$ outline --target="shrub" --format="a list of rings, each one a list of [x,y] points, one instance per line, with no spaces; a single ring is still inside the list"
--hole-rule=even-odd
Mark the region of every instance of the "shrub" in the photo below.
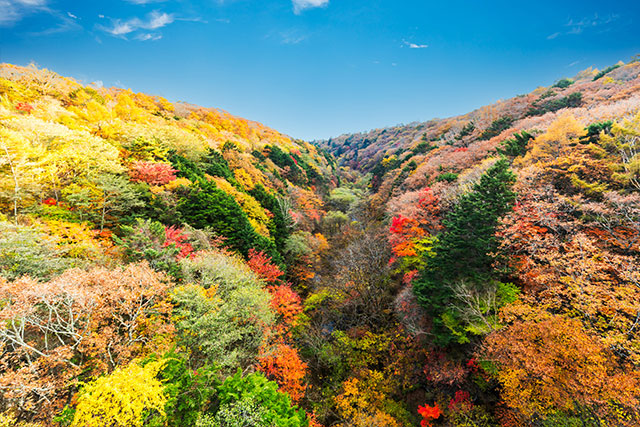
[[[172,166],[166,163],[161,163],[142,161],[137,161],[131,166],[130,175],[132,181],[137,182],[143,182],[152,185],[164,185],[176,179],[175,170]]]
[[[564,78],[559,80],[551,87],[559,88],[563,89],[568,87],[572,85],[575,82],[571,79]]]
[[[211,407],[216,394],[216,388],[219,384],[218,375],[218,369],[207,364],[197,369],[192,369],[186,356],[171,352],[163,356],[164,364],[159,376],[165,386],[165,393],[167,397],[167,402],[165,406],[166,420],[162,416],[155,420],[158,427],[166,424],[171,427],[193,426],[203,413]],[[156,426],[155,422],[150,425]]]
[[[535,116],[542,115],[548,112],[554,112],[564,108],[575,108],[582,105],[582,92],[575,92],[563,98],[552,99],[540,104],[539,103],[542,99],[542,97],[532,105],[525,115],[528,116]]]
[[[328,200],[329,204],[337,210],[339,210],[343,212],[347,212],[350,206],[358,200],[358,195],[352,190],[348,188],[342,187],[332,189],[329,195]]]
[[[427,141],[421,141],[410,151],[414,154],[412,155],[417,155],[421,154],[426,153],[436,148],[436,146],[432,145]]]
[[[492,138],[498,135],[505,130],[509,128],[513,124],[514,120],[511,116],[504,116],[493,121],[489,127],[480,135],[479,140],[487,140]]]
[[[533,135],[525,131],[520,132],[522,133],[514,133],[513,138],[505,140],[497,150],[501,154],[508,156],[515,157],[522,156],[526,154],[528,142],[534,138]]]
[[[610,66],[599,72],[594,76],[593,81],[599,80],[599,79],[603,77],[610,72],[616,69],[621,67],[621,65],[617,64],[616,65]]]
[[[455,181],[458,177],[458,173],[446,172],[441,174],[435,178],[435,181],[440,182],[445,181],[450,183]]]
[[[344,224],[348,224],[349,220],[348,216],[344,213],[340,211],[332,211],[334,210],[328,212],[323,218],[323,223],[324,227],[332,232],[336,232],[340,230]]]
[[[456,136],[456,140],[461,140],[465,137],[471,135],[475,129],[475,124],[472,122],[467,122],[469,123],[465,124],[459,134],[459,135]]]
[[[215,415],[205,414],[198,419],[195,425],[197,427],[271,427],[265,420],[266,410],[255,402],[255,400],[248,398],[244,398],[221,406]]]
[[[8,412],[0,413],[0,427],[41,427],[42,425],[38,423],[19,422],[14,414]]]
[[[311,237],[310,233],[300,231],[293,234],[286,240],[284,249],[283,250],[284,253],[289,259],[294,260],[303,256],[311,254],[312,250],[309,244],[309,240]]]
[[[260,358],[260,365],[259,369],[269,377],[278,383],[281,391],[288,393],[291,398],[294,402],[298,402],[304,395],[306,388],[304,381],[307,371],[308,365],[302,361],[296,349],[286,344],[278,344],[269,352]]]
[[[603,132],[607,135],[611,135],[612,125],[613,127],[613,121],[610,120],[606,121],[593,123],[586,127],[587,134],[581,137],[580,136],[580,141],[585,144],[590,143],[596,143],[600,138],[600,136]]]
[[[154,269],[168,272],[174,276],[178,276],[180,271],[178,264],[179,259],[192,255],[194,251],[211,249],[215,243],[214,237],[209,233],[187,226],[183,228],[173,227],[167,227],[157,221],[138,219],[136,226],[122,226],[122,237],[114,236],[114,240],[125,249],[125,254],[129,261],[137,261],[146,260]]]
[[[158,160],[162,161],[166,160],[168,151],[159,139],[155,138],[146,138],[142,136],[139,136],[122,143],[123,148],[129,152],[128,154],[135,159],[142,160],[147,160],[151,161]]]

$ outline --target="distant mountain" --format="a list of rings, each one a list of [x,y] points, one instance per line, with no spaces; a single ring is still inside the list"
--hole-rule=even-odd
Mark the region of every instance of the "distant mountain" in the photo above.
[[[483,107],[466,114],[449,118],[376,129],[370,131],[343,135],[326,140],[316,141],[317,145],[326,149],[339,158],[340,164],[365,172],[370,172],[386,157],[394,155],[404,164],[412,159],[419,164],[425,157],[425,153],[435,149],[452,150],[459,147],[467,147],[480,140],[503,140],[516,130],[531,128],[544,129],[557,115],[570,111],[577,116],[594,121],[609,118],[631,109],[638,100],[640,90],[638,78],[640,71],[638,61],[628,64],[620,63],[601,71],[591,68],[584,70],[571,79],[563,78],[550,87],[540,87],[526,95],[521,95]]]

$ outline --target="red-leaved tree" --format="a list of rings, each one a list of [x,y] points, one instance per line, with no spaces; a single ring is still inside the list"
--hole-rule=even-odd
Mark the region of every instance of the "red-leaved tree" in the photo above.
[[[176,170],[170,165],[166,163],[138,161],[133,163],[129,172],[132,181],[137,182],[144,182],[150,185],[164,185],[176,179]]]

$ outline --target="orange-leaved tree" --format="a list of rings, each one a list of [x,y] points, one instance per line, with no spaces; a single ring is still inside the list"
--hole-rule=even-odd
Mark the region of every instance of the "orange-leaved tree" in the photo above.
[[[494,333],[487,338],[484,347],[486,357],[498,365],[497,377],[502,386],[502,397],[507,405],[517,409],[528,417],[545,417],[556,412],[579,413],[585,410],[607,420],[617,420],[618,425],[635,425],[639,421],[637,407],[639,402],[637,391],[640,384],[640,370],[618,363],[616,356],[606,347],[598,337],[587,333],[579,320],[531,309],[522,308],[519,312],[526,320],[518,320],[508,327]]]
[[[104,268],[94,268],[88,271],[73,269],[47,282],[41,282],[25,277],[9,282],[0,280],[0,297],[3,302],[0,312],[0,321],[6,326],[0,330],[0,342],[4,350],[0,358],[0,364],[5,367],[0,375],[0,387],[3,391],[1,399],[3,405],[9,405],[19,411],[21,418],[47,420],[65,404],[73,391],[75,378],[82,372],[92,375],[100,374],[148,353],[165,350],[169,345],[173,331],[169,318],[169,307],[164,301],[170,284],[164,275],[153,271],[145,262],[111,270]]]

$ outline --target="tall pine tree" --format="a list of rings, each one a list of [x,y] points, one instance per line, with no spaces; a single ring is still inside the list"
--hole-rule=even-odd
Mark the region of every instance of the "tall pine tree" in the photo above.
[[[435,335],[439,344],[448,344],[453,338],[443,318],[444,313],[450,312],[450,306],[454,303],[451,285],[462,280],[472,283],[479,286],[492,280],[493,266],[500,242],[495,233],[500,218],[510,211],[515,200],[515,193],[511,190],[516,178],[509,168],[509,163],[504,159],[500,159],[484,173],[469,193],[463,194],[456,205],[443,220],[445,231],[438,236],[437,242],[434,246],[435,256],[427,260],[427,265],[414,285],[414,290],[419,302],[427,311],[432,318]]]

